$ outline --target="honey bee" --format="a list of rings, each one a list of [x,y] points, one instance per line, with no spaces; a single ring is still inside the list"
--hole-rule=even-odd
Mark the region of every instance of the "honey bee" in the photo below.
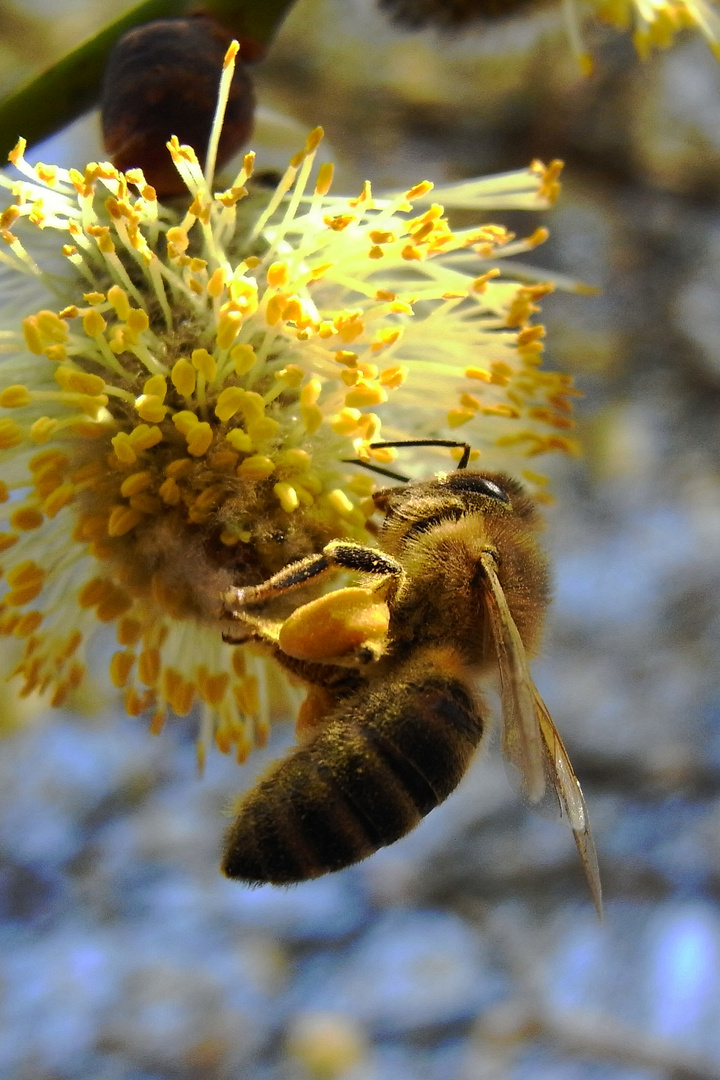
[[[584,798],[559,734],[531,678],[528,660],[539,648],[549,595],[548,561],[537,540],[542,518],[519,482],[505,475],[468,470],[470,446],[442,440],[415,440],[378,446],[439,444],[464,447],[457,469],[429,480],[381,489],[372,495],[376,508],[385,515],[375,548],[343,539],[328,543],[321,553],[295,561],[260,585],[231,589],[224,600],[235,631],[224,639],[260,641],[309,688],[297,722],[299,745],[240,800],[225,839],[222,869],[226,876],[252,883],[292,884],[349,866],[405,835],[456,788],[489,728],[489,710],[477,686],[483,679],[498,675],[503,718],[502,749],[518,788],[531,808],[553,810],[571,826],[595,905],[601,911],[600,876]],[[362,584],[334,590],[296,608],[287,619],[277,621],[252,611],[341,570],[363,574]]]

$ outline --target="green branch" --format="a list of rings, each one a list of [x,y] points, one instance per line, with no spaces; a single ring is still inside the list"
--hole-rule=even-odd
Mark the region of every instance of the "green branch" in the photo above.
[[[144,0],[23,86],[0,104],[0,161],[4,160],[21,134],[32,144],[44,139],[93,107],[99,98],[107,57],[117,39],[130,29],[156,19],[176,17],[199,8],[196,0]],[[255,46],[258,54],[266,49],[295,0],[205,0],[201,10],[214,15],[238,37],[249,39]]]

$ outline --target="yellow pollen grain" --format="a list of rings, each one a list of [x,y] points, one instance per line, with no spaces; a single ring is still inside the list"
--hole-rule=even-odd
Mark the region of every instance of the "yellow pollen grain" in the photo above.
[[[183,396],[188,397],[193,394],[196,386],[196,372],[190,362],[184,359],[179,359],[173,366],[170,377],[174,387]]]
[[[24,532],[31,531],[38,528],[43,524],[44,516],[39,509],[32,507],[20,507],[11,514],[10,523],[13,528],[19,532]]]
[[[229,355],[233,361],[236,375],[242,375],[248,372],[254,365],[256,361],[256,355],[253,347],[248,344],[240,344],[233,347]]]
[[[24,407],[30,404],[32,397],[25,385],[17,384],[5,388],[0,395],[0,405],[4,408],[13,408]]]
[[[125,535],[133,529],[143,519],[143,514],[135,508],[119,505],[114,507],[111,511],[108,523],[108,535],[112,537],[117,537]]]
[[[297,491],[292,485],[285,481],[281,481],[274,485],[273,490],[279,501],[283,510],[290,513],[297,509],[299,505],[299,500]]]
[[[275,464],[269,457],[262,455],[252,455],[244,460],[236,470],[239,477],[247,479],[263,479],[269,477],[275,470]]]
[[[83,328],[88,337],[96,338],[102,335],[107,327],[107,322],[98,310],[93,309],[83,317]]]
[[[195,457],[203,456],[209,448],[213,440],[213,431],[210,425],[206,422],[199,422],[186,436],[188,449],[188,453]]]
[[[191,357],[192,366],[205,377],[206,380],[210,381],[214,380],[217,369],[217,364],[215,359],[204,347],[193,350]]]

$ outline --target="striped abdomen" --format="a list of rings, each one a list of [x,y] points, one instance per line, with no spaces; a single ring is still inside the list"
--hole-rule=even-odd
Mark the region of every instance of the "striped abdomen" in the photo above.
[[[227,876],[253,883],[291,884],[349,866],[405,835],[456,787],[482,737],[484,723],[473,699],[460,681],[435,675],[416,681],[391,680],[378,691],[364,687],[340,704],[330,715],[313,742],[279,762],[244,799],[226,835],[222,869]]]

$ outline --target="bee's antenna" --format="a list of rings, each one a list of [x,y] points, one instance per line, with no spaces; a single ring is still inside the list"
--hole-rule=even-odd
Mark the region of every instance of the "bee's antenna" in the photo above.
[[[395,448],[409,446],[441,446],[453,448],[462,448],[463,452],[457,466],[457,470],[466,469],[469,462],[471,451],[471,447],[469,443],[452,440],[434,439],[422,439],[420,440],[404,440],[388,442],[381,442],[370,444],[370,449]]]
[[[408,483],[410,478],[403,475],[377,465],[373,463],[355,458],[357,459],[342,459],[344,463],[357,465],[381,475],[385,476],[403,483]]]

